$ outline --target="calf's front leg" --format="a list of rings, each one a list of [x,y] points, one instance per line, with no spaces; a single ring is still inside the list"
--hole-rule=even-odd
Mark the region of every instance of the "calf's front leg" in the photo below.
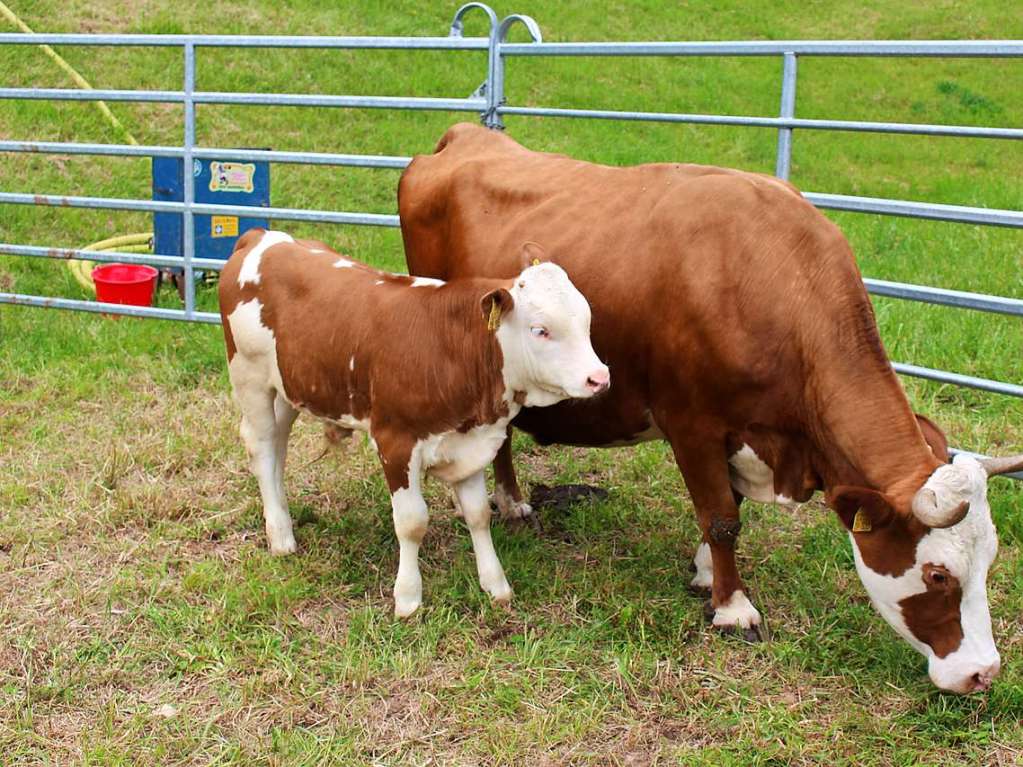
[[[495,601],[505,604],[509,602],[512,596],[512,590],[508,583],[504,572],[493,545],[490,529],[491,511],[486,489],[485,472],[481,470],[476,474],[454,485],[455,492],[471,537],[474,550],[480,585]]]
[[[516,519],[528,517],[534,512],[531,505],[523,499],[514,468],[512,454],[512,435],[513,427],[509,424],[507,428],[507,438],[500,448],[493,462],[495,482],[493,501],[499,512],[502,519]]]
[[[422,581],[418,563],[418,552],[428,527],[428,510],[421,491],[421,466],[417,451],[402,441],[393,442],[384,438],[377,438],[378,448],[391,495],[392,515],[395,532],[399,546],[399,559],[398,570],[394,586],[395,615],[402,618],[410,616],[420,607],[422,600]]]

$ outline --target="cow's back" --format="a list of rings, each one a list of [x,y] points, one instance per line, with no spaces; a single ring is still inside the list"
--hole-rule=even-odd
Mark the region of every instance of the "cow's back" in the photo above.
[[[519,422],[543,441],[603,444],[640,432],[660,399],[689,410],[721,412],[722,400],[742,412],[738,420],[772,417],[770,411],[789,410],[791,404],[763,394],[774,387],[780,397],[793,395],[789,380],[780,381],[779,370],[799,370],[814,339],[798,336],[832,323],[815,321],[814,312],[861,313],[871,311],[853,258],[843,235],[789,184],[761,174],[690,164],[653,164],[631,167],[609,167],[527,150],[503,134],[468,124],[449,129],[434,154],[417,157],[404,173],[399,188],[399,208],[408,264],[412,274],[448,279],[461,276],[509,277],[522,267],[519,254],[523,241],[537,241],[567,273],[593,307],[593,347],[610,365],[616,378],[610,396],[589,404],[563,404],[541,416],[522,415]],[[830,305],[792,305],[823,294],[833,296]]]

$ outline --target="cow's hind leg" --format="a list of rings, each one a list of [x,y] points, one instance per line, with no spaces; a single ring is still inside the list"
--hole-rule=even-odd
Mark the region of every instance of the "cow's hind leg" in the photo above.
[[[510,601],[512,592],[493,545],[490,529],[491,510],[486,490],[485,472],[481,471],[464,481],[456,483],[454,489],[470,533],[474,550],[480,585],[496,602],[505,603]]]
[[[249,456],[250,468],[258,482],[262,499],[266,533],[271,553],[278,555],[294,553],[297,549],[290,515],[287,508],[283,484],[283,467],[287,438],[295,416],[282,408],[280,418],[275,408],[275,392],[263,386],[247,385],[242,376],[231,375],[235,386],[235,397],[242,412],[240,432]]]
[[[709,552],[712,624],[722,631],[739,633],[750,642],[760,639],[761,615],[749,600],[735,562],[735,549],[741,525],[738,505],[730,485],[724,444],[720,450],[713,449],[712,439],[701,443],[690,431],[678,440],[672,440],[672,446],[696,510],[704,541],[697,553],[697,577],[702,564],[706,577],[706,559]]]

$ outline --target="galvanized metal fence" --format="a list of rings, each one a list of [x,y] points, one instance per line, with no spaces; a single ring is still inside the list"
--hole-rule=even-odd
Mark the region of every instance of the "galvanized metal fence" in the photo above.
[[[487,127],[502,129],[504,115],[617,120],[777,128],[776,176],[788,179],[794,130],[827,130],[1011,140],[1023,140],[1023,129],[796,118],[798,62],[801,57],[1023,58],[1023,41],[921,41],[623,42],[545,43],[534,19],[516,13],[501,19],[486,4],[473,2],[458,8],[446,37],[156,35],[0,34],[0,45],[57,45],[174,47],[182,50],[184,75],[181,91],[87,90],[41,88],[0,88],[0,99],[32,99],[177,103],[184,108],[184,132],[181,146],[148,146],[0,140],[0,152],[18,152],[182,158],[186,170],[195,159],[262,160],[277,163],[402,169],[411,159],[406,157],[300,152],[234,150],[195,146],[196,104],[292,106],[363,109],[427,110],[478,113]],[[746,56],[779,58],[781,65],[781,98],[778,116],[741,116],[515,106],[505,102],[505,71],[508,58],[537,56],[692,57]],[[239,48],[487,51],[487,68],[483,84],[467,98],[439,98],[196,91],[196,51],[203,48]],[[184,309],[130,307],[63,298],[0,293],[0,303],[50,307],[212,323],[220,322],[218,314],[196,310],[193,274],[195,269],[218,270],[223,262],[196,256],[193,216],[209,214],[370,226],[398,227],[398,216],[356,212],[196,204],[193,175],[184,173],[184,202],[0,192],[0,203],[181,213],[184,225],[183,256],[101,253],[0,242],[0,254],[62,259],[75,258],[180,267],[185,273]],[[819,208],[1023,229],[1023,211],[806,192],[805,196]],[[1023,317],[1023,300],[867,278],[868,291],[877,295]],[[895,362],[898,373],[1023,398],[1022,385]],[[464,17],[475,10],[485,15],[490,24],[487,37],[463,37]],[[519,23],[533,39],[527,43],[507,42],[508,31]]]

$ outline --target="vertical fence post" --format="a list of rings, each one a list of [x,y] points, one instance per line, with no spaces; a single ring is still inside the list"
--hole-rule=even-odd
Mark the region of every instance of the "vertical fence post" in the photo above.
[[[195,87],[195,45],[187,41],[184,45],[184,138],[182,167],[183,175],[183,194],[184,210],[182,214],[183,233],[184,287],[185,310],[187,319],[193,319],[195,312],[195,285],[192,261],[195,255],[195,241],[194,218],[192,209],[195,199],[195,175],[193,170],[195,138],[195,104],[193,98]]]
[[[542,35],[538,25],[532,17],[520,14],[512,14],[507,16],[502,20],[491,41],[491,45],[494,51],[491,84],[489,89],[489,119],[485,121],[487,127],[499,130],[504,130],[503,118],[500,113],[500,108],[505,102],[504,86],[505,82],[505,63],[501,49],[501,45],[505,42],[509,29],[517,22],[523,23],[534,42],[538,43],[542,42]]]
[[[488,38],[488,59],[486,80],[472,96],[483,95],[486,99],[485,111],[481,114],[481,122],[488,128],[502,128],[497,108],[498,104],[495,87],[495,72],[498,53],[498,19],[496,13],[486,4],[479,2],[469,2],[458,8],[454,16],[449,33],[449,37],[462,37],[464,30],[464,17],[470,10],[478,9],[486,14],[490,23]]]
[[[795,53],[787,52],[783,54],[783,68],[780,113],[781,118],[792,118],[795,114],[795,109],[797,74],[797,57]],[[790,173],[793,128],[781,127],[778,134],[776,165],[776,176],[781,179],[788,180]]]

